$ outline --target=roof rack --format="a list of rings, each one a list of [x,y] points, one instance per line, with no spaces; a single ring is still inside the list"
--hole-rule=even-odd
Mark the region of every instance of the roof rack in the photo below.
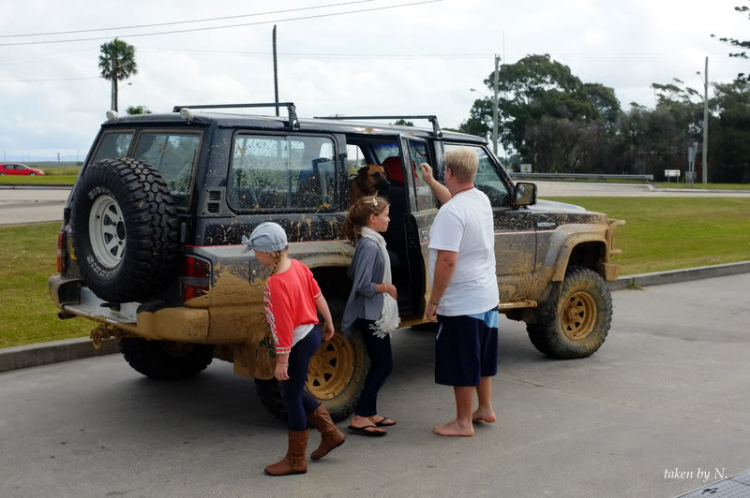
[[[397,119],[425,119],[432,123],[435,136],[439,138],[443,135],[438,122],[437,116],[433,115],[394,115],[392,116],[339,116],[315,117],[315,119],[347,120],[374,120]]]
[[[300,123],[296,111],[296,105],[292,102],[282,102],[278,103],[261,103],[239,104],[200,105],[173,106],[173,112],[180,112],[182,108],[195,109],[218,109],[241,108],[264,108],[271,107],[273,108],[286,107],[289,115],[289,125],[291,129],[300,129]]]

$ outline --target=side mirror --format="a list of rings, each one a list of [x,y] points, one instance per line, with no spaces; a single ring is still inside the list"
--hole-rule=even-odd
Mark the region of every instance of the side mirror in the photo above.
[[[520,182],[514,185],[514,204],[516,207],[536,204],[537,198],[537,188],[534,183],[526,182]]]

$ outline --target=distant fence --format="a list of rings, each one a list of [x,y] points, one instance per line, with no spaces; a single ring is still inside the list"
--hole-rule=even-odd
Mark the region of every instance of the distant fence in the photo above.
[[[586,174],[564,173],[530,173],[510,172],[510,176],[513,178],[542,179],[576,179],[599,180],[622,180],[645,181],[654,181],[654,175],[629,175],[607,174]]]

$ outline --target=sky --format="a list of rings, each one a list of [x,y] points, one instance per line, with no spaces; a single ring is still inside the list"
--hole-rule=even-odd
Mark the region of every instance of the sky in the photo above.
[[[0,1],[0,156],[0,160],[10,161],[83,160],[110,106],[110,82],[99,77],[98,58],[101,44],[118,37],[135,46],[138,74],[120,84],[120,113],[129,105],[144,105],[154,112],[170,112],[174,105],[273,102],[272,28],[277,25],[279,100],[295,102],[299,116],[344,115],[436,114],[442,127],[459,127],[478,95],[471,87],[490,95],[482,81],[494,70],[494,53],[509,65],[530,54],[546,54],[569,67],[583,82],[596,82],[614,88],[624,110],[633,102],[653,108],[655,101],[651,83],[669,83],[676,77],[702,92],[701,72],[708,56],[710,82],[729,82],[740,72],[750,73],[750,61],[728,58],[732,49],[710,35],[750,39],[750,20],[734,11],[734,6],[746,4],[745,0],[426,0],[211,0],[66,0]]]

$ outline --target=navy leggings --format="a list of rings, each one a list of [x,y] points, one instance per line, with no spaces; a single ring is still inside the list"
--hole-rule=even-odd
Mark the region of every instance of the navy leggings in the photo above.
[[[393,366],[390,335],[381,338],[375,337],[369,326],[375,322],[358,318],[354,325],[361,333],[366,350],[370,360],[370,367],[355,412],[356,416],[369,417],[377,414],[377,400],[378,392],[392,372]]]
[[[306,414],[314,412],[320,404],[308,393],[304,389],[307,378],[309,363],[321,344],[322,340],[321,332],[317,324],[304,338],[294,345],[289,356],[289,363],[288,370],[289,380],[281,382],[285,404],[288,414],[288,429],[294,431],[302,431],[308,428]]]

